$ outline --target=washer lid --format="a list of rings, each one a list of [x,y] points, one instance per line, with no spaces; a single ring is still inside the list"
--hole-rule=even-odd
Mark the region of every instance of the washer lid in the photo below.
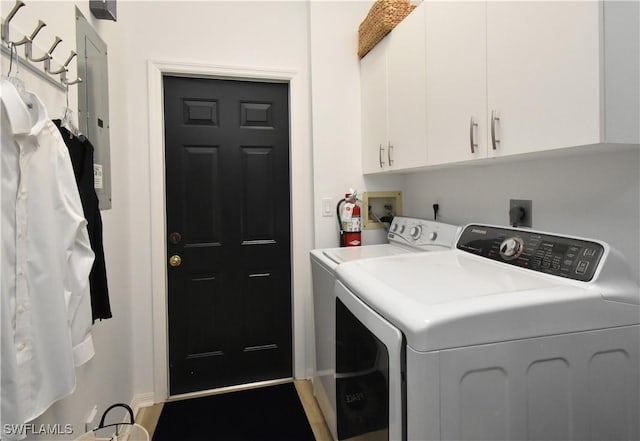
[[[372,245],[352,247],[331,248],[323,250],[323,254],[334,262],[338,263],[347,262],[364,259],[391,256],[409,253],[411,250],[390,244],[379,244],[377,245]]]
[[[340,263],[372,258],[392,256],[409,253],[413,251],[407,248],[389,244],[377,244],[373,245],[350,247],[346,247],[319,249],[315,249],[310,251],[311,260],[316,262],[324,267],[328,270],[334,273]]]
[[[603,300],[596,284],[587,284],[509,266],[457,250],[450,250],[352,262],[339,266],[337,274],[340,281],[365,303],[404,332],[409,345],[416,351],[428,351],[503,341],[633,324],[640,322],[640,311],[637,306]]]

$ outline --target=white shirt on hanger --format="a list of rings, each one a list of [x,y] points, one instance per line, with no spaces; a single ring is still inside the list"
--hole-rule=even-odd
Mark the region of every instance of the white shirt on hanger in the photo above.
[[[91,333],[92,322],[88,278],[94,259],[87,232],[86,225],[68,151],[55,125],[48,119],[45,107],[36,94],[21,93],[8,81],[3,78],[0,82],[2,110],[1,121],[2,196],[0,334],[1,338],[0,439],[22,439],[11,431],[7,425],[24,423],[37,417],[56,401],[72,393],[75,387],[75,368],[92,358],[94,351]]]

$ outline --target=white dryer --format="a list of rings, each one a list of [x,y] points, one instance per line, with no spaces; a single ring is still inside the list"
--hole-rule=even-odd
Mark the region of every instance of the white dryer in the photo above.
[[[398,440],[637,440],[640,436],[640,287],[632,279],[622,256],[603,242],[531,231],[471,224],[462,231],[454,250],[351,262],[338,266],[336,292],[337,379],[349,378],[351,391],[344,405],[354,407],[354,420],[338,418],[338,432],[346,430],[347,435]],[[366,407],[378,420],[365,421],[357,416]],[[373,412],[383,405],[386,412]]]
[[[422,219],[406,217],[395,217],[387,234],[388,243],[356,247],[317,249],[310,251],[313,285],[316,367],[313,378],[314,394],[334,439],[338,438],[336,423],[335,338],[335,296],[334,291],[336,279],[335,270],[341,263],[364,259],[393,256],[424,251],[448,250],[453,247],[461,228],[453,225]]]

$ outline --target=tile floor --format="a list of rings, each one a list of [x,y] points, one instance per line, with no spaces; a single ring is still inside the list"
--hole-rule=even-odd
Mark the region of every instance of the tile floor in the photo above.
[[[294,380],[297,391],[314,434],[316,441],[332,441],[332,437],[323,417],[313,394],[312,386],[310,380]],[[140,409],[136,418],[136,422],[144,426],[152,437],[159,419],[163,404],[162,403],[153,406]]]

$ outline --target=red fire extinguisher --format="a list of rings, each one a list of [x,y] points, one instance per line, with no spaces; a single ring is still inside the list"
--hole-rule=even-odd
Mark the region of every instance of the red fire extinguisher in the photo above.
[[[361,209],[357,202],[356,192],[355,192],[345,194],[345,198],[338,203],[337,210],[338,219],[340,227],[340,246],[346,247],[357,246],[361,246]]]

